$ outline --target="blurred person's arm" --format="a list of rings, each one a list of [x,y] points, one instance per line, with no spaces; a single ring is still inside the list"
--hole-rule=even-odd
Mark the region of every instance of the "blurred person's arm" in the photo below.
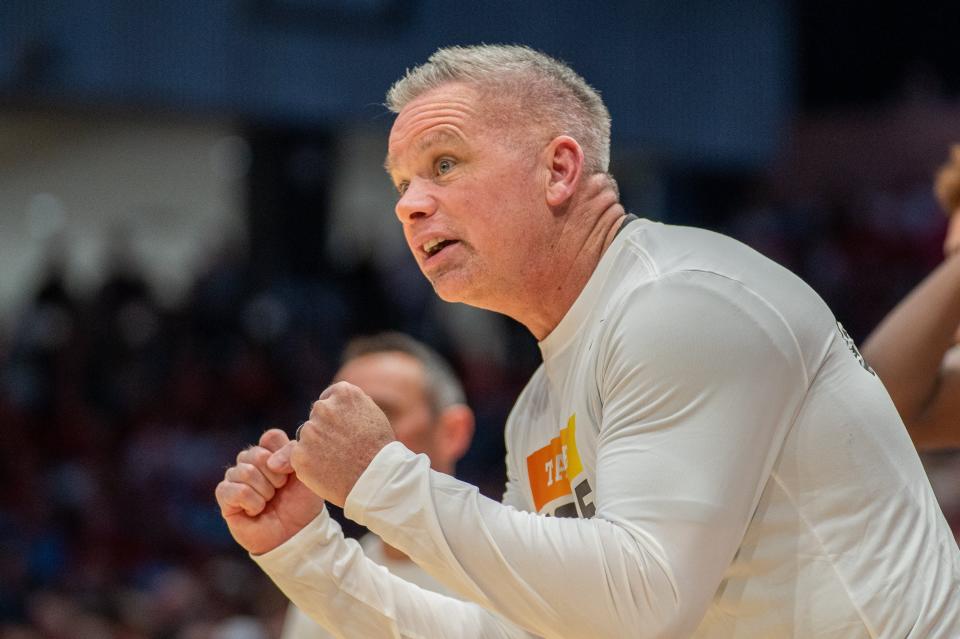
[[[948,228],[944,243],[944,251],[947,256],[960,252],[960,207],[958,207],[957,212],[950,217]]]
[[[918,448],[960,446],[960,349],[957,345],[957,332],[960,325],[960,253],[953,253],[884,319],[864,343],[862,353],[884,383]],[[955,216],[952,226],[960,227]]]
[[[950,224],[944,244],[944,252],[948,255],[955,253],[960,249],[960,211],[960,144],[952,146],[950,159],[938,172],[935,179],[934,190],[937,200],[944,212],[950,219]]]
[[[947,259],[917,287],[889,314],[866,340],[861,352],[883,381],[918,448],[960,447],[960,349],[957,345],[960,323],[960,144],[951,149],[951,160],[941,168],[936,177],[934,190],[940,205],[950,218],[944,246]]]

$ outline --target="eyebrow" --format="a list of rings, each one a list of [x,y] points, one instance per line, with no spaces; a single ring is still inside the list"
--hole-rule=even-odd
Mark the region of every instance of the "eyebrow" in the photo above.
[[[417,141],[416,146],[416,151],[421,152],[430,147],[451,142],[457,142],[461,140],[460,136],[450,130],[442,129],[430,132]],[[391,158],[388,154],[384,162],[384,168],[388,174],[392,172]]]

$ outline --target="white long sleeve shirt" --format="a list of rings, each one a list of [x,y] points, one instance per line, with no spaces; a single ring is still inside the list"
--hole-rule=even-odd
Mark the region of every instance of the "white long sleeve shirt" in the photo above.
[[[443,594],[450,594],[446,588],[408,559],[399,559],[389,556],[381,539],[370,533],[368,533],[358,540],[359,545],[367,559],[385,568],[392,574],[423,589]],[[330,639],[332,635],[294,605],[290,603],[285,619],[281,639]]]
[[[736,241],[705,231],[640,221],[628,225],[609,247],[582,293],[554,331],[540,344],[544,360],[513,409],[506,428],[508,480],[503,505],[484,498],[471,486],[430,470],[428,461],[393,442],[378,454],[347,498],[346,515],[377,533],[475,605],[439,598],[377,573],[341,541],[324,516],[278,549],[256,559],[281,588],[312,616],[344,622],[348,637],[503,637],[594,638],[653,637],[954,638],[960,636],[960,556],[908,436],[887,393],[818,296],[795,276]]]

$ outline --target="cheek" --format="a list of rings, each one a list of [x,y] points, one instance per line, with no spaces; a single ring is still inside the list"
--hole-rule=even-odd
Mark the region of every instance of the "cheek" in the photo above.
[[[413,237],[412,235],[413,231],[407,225],[403,225],[402,229],[403,231],[404,240],[410,252],[419,263],[419,257],[418,252],[415,247],[413,243]]]

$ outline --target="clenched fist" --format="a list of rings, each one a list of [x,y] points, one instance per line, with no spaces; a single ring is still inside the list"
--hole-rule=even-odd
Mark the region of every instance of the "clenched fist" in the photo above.
[[[284,472],[295,472],[297,477],[316,494],[341,507],[360,476],[382,448],[396,439],[394,432],[385,414],[361,389],[347,382],[337,382],[326,389],[312,407],[309,419],[299,429],[299,441],[289,442],[271,458],[271,467]]]
[[[224,479],[217,486],[215,494],[223,516],[234,539],[251,554],[261,554],[273,549],[289,539],[317,516],[323,508],[323,500],[303,484],[292,470],[282,467],[275,468],[270,465],[271,457],[288,445],[289,440],[283,430],[273,429],[263,433],[257,446],[253,446],[239,453],[235,465],[226,470]]]

